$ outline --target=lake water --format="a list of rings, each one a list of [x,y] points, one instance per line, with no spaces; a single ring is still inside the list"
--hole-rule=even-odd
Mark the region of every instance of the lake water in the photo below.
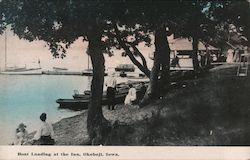
[[[12,142],[15,134],[15,130],[21,122],[25,123],[29,132],[36,130],[40,123],[39,117],[41,113],[46,112],[49,122],[53,123],[63,118],[72,116],[81,113],[68,110],[58,110],[58,104],[54,101],[59,98],[72,98],[73,90],[77,89],[81,92],[88,88],[92,77],[74,76],[34,75],[27,76],[17,75],[0,75],[0,126],[1,130],[0,135],[0,144],[8,144]]]
[[[24,122],[27,126],[27,130],[30,132],[38,129],[37,126],[39,126],[40,121],[39,117],[41,113],[46,112],[49,122],[53,123],[63,118],[72,116],[81,113],[68,110],[58,110],[58,104],[54,101],[59,98],[71,98],[73,93],[73,89],[77,89],[81,92],[87,89],[90,87],[91,77],[75,76],[67,76],[45,75],[24,76],[20,75],[0,75],[0,126],[1,130],[0,135],[0,144],[8,144],[12,142],[15,134],[15,130],[19,123]]]
[[[46,112],[48,122],[53,123],[58,121],[63,118],[70,117],[82,112],[78,112],[67,110],[58,109],[58,105],[55,101],[59,98],[72,98],[73,90],[77,89],[80,93],[89,88],[91,83],[92,77],[81,76],[45,75],[0,75],[0,130],[1,128],[0,137],[0,145],[4,145],[9,144],[13,142],[15,134],[15,130],[20,123],[22,122],[26,124],[28,132],[36,131],[40,125],[40,121],[39,117],[41,113]],[[117,81],[122,82],[127,81],[127,78],[118,78]]]

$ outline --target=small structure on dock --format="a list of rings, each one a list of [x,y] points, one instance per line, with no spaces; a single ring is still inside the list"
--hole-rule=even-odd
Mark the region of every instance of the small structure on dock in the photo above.
[[[177,38],[175,39],[169,40],[169,45],[171,50],[170,57],[170,61],[172,62],[177,59],[179,60],[178,65],[172,65],[170,69],[173,70],[193,70],[193,65],[192,58],[191,56],[193,51],[192,40],[191,40],[187,38]],[[208,44],[202,43],[204,42],[199,41],[198,46],[198,55],[199,65],[202,67],[207,65],[210,60],[212,54],[218,53],[219,49],[212,46]]]
[[[174,36],[173,35],[168,37],[169,45],[171,51],[170,56],[170,63],[171,65],[170,70],[193,70],[194,68],[193,69],[192,53],[193,51],[192,40],[187,38],[174,38]],[[199,64],[201,67],[206,65],[208,62],[212,55],[217,55],[217,54],[219,51],[219,49],[208,44],[202,43],[204,42],[199,41],[198,48],[198,56]],[[153,59],[153,55],[148,56],[152,59]],[[207,58],[210,57],[209,59]]]

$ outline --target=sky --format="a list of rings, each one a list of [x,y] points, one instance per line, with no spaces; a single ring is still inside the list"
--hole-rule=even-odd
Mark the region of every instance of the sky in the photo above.
[[[87,42],[83,42],[81,38],[75,41],[67,51],[67,55],[65,59],[58,58],[54,58],[50,52],[44,41],[33,41],[31,42],[24,40],[19,39],[11,30],[7,30],[7,53],[7,66],[11,67],[12,66],[22,67],[26,65],[27,68],[38,67],[38,59],[41,63],[41,67],[45,70],[53,69],[51,67],[65,67],[69,69],[69,70],[80,71],[87,68],[88,64],[88,57],[86,51],[88,43]],[[106,68],[114,67],[121,63],[132,63],[128,57],[122,57],[121,54],[122,51],[116,50],[114,56],[109,57],[105,54],[105,64]],[[2,71],[5,65],[5,38],[4,34],[0,36],[0,65]],[[148,59],[148,55],[153,52],[153,48],[144,47],[144,44],[139,45],[139,49],[144,55],[147,60],[149,66],[152,66],[152,60]]]

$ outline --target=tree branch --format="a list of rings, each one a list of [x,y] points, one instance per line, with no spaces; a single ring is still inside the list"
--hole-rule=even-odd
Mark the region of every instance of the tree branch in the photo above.
[[[118,29],[116,24],[115,23],[114,27],[116,35],[117,40],[121,46],[125,51],[127,55],[128,55],[130,59],[133,63],[134,64],[148,77],[150,77],[150,71],[144,66],[136,59],[131,51],[124,41],[123,41],[121,37]]]
[[[149,70],[147,64],[145,57],[144,57],[137,47],[133,44],[131,44],[131,46],[137,55],[139,55],[139,56],[141,59],[144,67]]]

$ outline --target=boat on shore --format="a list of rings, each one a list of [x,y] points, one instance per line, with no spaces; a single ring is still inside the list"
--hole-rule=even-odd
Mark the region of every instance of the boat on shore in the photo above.
[[[84,94],[75,93],[73,96],[73,99],[64,99],[60,98],[55,101],[59,104],[59,108],[65,108],[73,110],[83,110],[88,108],[88,105],[91,99],[91,92],[89,91],[85,91]],[[128,83],[121,83],[117,85],[117,90],[115,96],[115,104],[120,104],[124,102],[125,98],[128,93],[129,87],[128,88]],[[142,82],[131,82],[129,83],[133,84],[137,91],[138,98],[140,99],[142,97],[138,95],[141,95],[143,91],[144,92],[140,84]],[[106,105],[108,104],[106,92],[103,92],[102,103],[102,105]],[[149,84],[145,84],[146,86]]]
[[[119,92],[119,94],[124,93],[126,93],[127,94],[129,89],[128,84],[132,84],[137,90],[140,90],[141,89],[141,85],[139,84],[144,83],[147,87],[149,82],[150,81],[147,80],[143,81],[134,81],[124,82],[117,84],[116,88],[117,92],[116,96]],[[91,92],[90,90],[85,90],[83,94],[77,92],[77,91],[73,94],[73,98],[75,99],[79,99],[90,98]],[[104,92],[103,97],[107,96],[106,95],[106,92]]]
[[[88,109],[88,105],[91,99],[91,95],[85,95],[81,98],[71,99],[57,99],[56,102],[60,105],[59,108],[69,109],[74,110],[81,110]],[[120,92],[115,94],[115,104],[119,104],[124,102],[125,96],[127,95],[128,91],[123,91],[125,92]],[[106,92],[104,92],[102,100],[102,105],[107,105],[108,103],[107,99]]]

